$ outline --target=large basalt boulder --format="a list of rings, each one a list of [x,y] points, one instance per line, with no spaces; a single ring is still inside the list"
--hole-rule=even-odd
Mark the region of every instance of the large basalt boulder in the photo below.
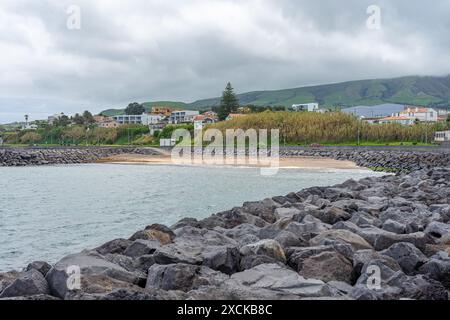
[[[124,268],[118,265],[108,261],[98,254],[87,251],[67,256],[54,265],[50,271],[46,274],[46,279],[50,287],[51,294],[64,300],[66,295],[71,289],[78,290],[76,287],[70,288],[70,280],[75,275],[70,272],[80,270],[81,288],[82,292],[85,288],[89,286],[91,281],[100,290],[101,288],[104,292],[113,290],[111,283],[117,283],[119,286],[123,284],[130,285],[140,285],[143,280],[140,273],[138,274],[128,271]]]
[[[202,264],[211,268],[212,269],[220,271],[226,274],[232,274],[238,271],[239,269],[240,255],[239,250],[235,247],[231,247],[222,246],[214,248],[209,248],[202,256],[203,260]]]
[[[401,297],[416,300],[449,300],[449,293],[447,289],[439,282],[428,277],[423,275],[414,275],[416,276],[404,277],[400,278],[395,284],[402,289]]]
[[[163,246],[156,250],[153,254],[156,263],[161,264],[186,263],[189,264],[202,264],[211,268],[230,274],[239,269],[239,243],[234,240],[215,230],[201,229],[189,227],[184,227],[176,230],[176,237],[173,243]]]
[[[189,291],[205,285],[218,285],[228,279],[228,276],[220,272],[216,271],[204,266],[199,266],[184,264],[173,264],[171,265],[153,265],[148,271],[148,277],[146,287],[148,289],[154,288],[166,290],[180,290],[187,293]]]
[[[409,243],[400,242],[393,245],[387,249],[381,252],[381,254],[388,256],[394,259],[401,267],[403,271],[407,274],[412,275],[427,261],[427,257],[418,249],[413,245]]]
[[[310,257],[303,261],[301,269],[299,270],[299,274],[307,278],[319,279],[325,282],[334,281],[342,281],[351,284],[353,267],[351,262],[338,252],[332,252],[326,251]]]
[[[301,297],[314,297],[327,296],[329,293],[329,289],[323,281],[315,279],[306,279],[295,272],[277,264],[261,264],[251,269],[232,275],[228,283],[251,289],[256,292],[261,289],[266,289],[291,294],[297,295]]]
[[[424,232],[427,234],[439,239],[448,235],[450,235],[450,224],[443,223],[435,221],[432,221],[426,228]]]
[[[183,218],[171,226],[170,227],[171,230],[175,230],[180,228],[187,227],[201,228],[201,224],[197,219],[193,218]]]
[[[0,294],[0,298],[18,297],[25,296],[42,295],[46,295],[50,294],[49,286],[42,273],[34,269],[25,272],[18,278],[3,290]]]
[[[347,222],[340,222],[334,225],[332,229],[341,230],[348,230],[359,236],[369,243],[375,250],[380,251],[388,248],[392,245],[399,242],[407,242],[411,243],[422,251],[424,251],[427,244],[435,244],[435,240],[430,236],[422,232],[418,232],[406,234],[398,234],[391,232],[372,226],[361,228],[350,222],[346,221]]]
[[[319,254],[323,252],[335,252],[334,246],[330,245],[319,245],[321,246],[309,247],[294,247],[286,249],[286,255],[288,259],[287,264],[294,269],[298,271],[302,269],[304,261],[308,258],[315,255]]]
[[[387,219],[383,224],[382,229],[386,231],[392,232],[398,234],[405,234],[407,229],[405,224],[395,221],[391,219]]]
[[[20,277],[21,273],[20,273],[17,271],[10,271],[12,272],[0,273],[0,293],[8,286]]]
[[[29,271],[34,270],[32,269],[39,271],[45,278],[45,276],[52,267],[51,265],[44,261],[35,261],[31,263],[26,267],[25,271]]]
[[[133,242],[133,241],[125,239],[116,239],[106,243],[101,246],[94,249],[95,250],[102,255],[109,254],[123,254],[123,253]]]
[[[169,227],[159,224],[153,224],[148,226],[143,230],[141,230],[133,234],[129,239],[130,241],[143,240],[156,241],[163,245],[170,243],[172,243],[175,237],[175,233]],[[196,221],[198,220],[193,219]]]
[[[296,215],[301,214],[301,211],[298,209],[294,207],[283,207],[279,208],[276,208],[274,212],[277,219],[277,220],[283,218],[292,218]]]
[[[123,255],[128,256],[133,258],[137,258],[137,257],[154,253],[155,251],[161,247],[161,245],[159,241],[155,240],[145,240],[137,239],[123,251]]]
[[[153,224],[151,225],[146,227],[144,231],[148,233],[152,239],[158,240],[162,245],[168,244],[173,242],[173,241],[176,236],[174,232],[169,228],[166,226],[159,224]]]
[[[273,223],[277,220],[277,216],[274,211],[280,205],[271,199],[266,199],[262,201],[250,202],[245,202],[243,205],[242,210],[250,214],[258,217],[269,223]]]
[[[448,289],[450,289],[450,258],[447,252],[440,252],[435,255],[419,268],[419,272],[426,275],[431,278],[436,280],[440,282]]]
[[[276,241],[271,239],[265,239],[255,243],[251,244],[241,247],[240,250],[241,255],[245,256],[250,255],[264,255],[274,259],[278,261],[286,262],[286,257],[283,249],[280,244]]]
[[[303,235],[308,233],[310,234],[317,235],[325,231],[330,230],[331,226],[322,222],[322,221],[310,215],[306,215],[301,221],[300,223],[295,221],[290,223],[286,226],[285,230],[291,232],[299,237],[303,236]]]
[[[368,242],[358,235],[350,231],[341,229],[332,229],[334,230],[329,230],[322,233],[310,240],[310,246],[317,246],[322,244],[326,244],[326,240],[336,240],[351,245],[354,249],[358,250],[367,249],[372,249],[372,246]]]
[[[252,224],[245,223],[230,229],[223,229],[222,233],[228,237],[235,240],[240,243],[247,244],[249,243],[258,241],[258,239],[257,235],[260,229],[256,226]],[[219,231],[217,228],[214,230]],[[251,241],[251,240],[255,240],[256,241]]]
[[[340,221],[345,221],[351,218],[352,214],[342,209],[335,206],[331,206],[333,207],[329,207],[322,210],[313,210],[309,211],[309,213],[318,219],[325,223],[330,224],[334,224]]]
[[[284,249],[291,247],[295,247],[306,246],[308,245],[308,241],[302,236],[298,236],[291,232],[284,230],[278,233],[274,238],[274,240],[278,242],[282,247]]]

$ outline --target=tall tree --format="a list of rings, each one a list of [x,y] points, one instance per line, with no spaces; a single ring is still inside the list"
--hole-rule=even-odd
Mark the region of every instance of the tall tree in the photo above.
[[[128,115],[140,115],[144,113],[145,111],[145,109],[142,104],[136,103],[138,102],[132,102],[134,103],[130,103],[125,110],[125,113]]]
[[[84,119],[85,118],[80,115],[81,114],[76,113],[72,118],[73,119],[71,119],[74,124],[79,125],[83,125],[85,121]]]
[[[62,115],[54,120],[54,126],[59,127],[65,127],[69,125],[70,124],[70,120],[68,116],[66,115]]]
[[[225,120],[230,113],[236,112],[239,107],[239,101],[233,90],[234,90],[230,82],[228,82],[224,92],[223,90],[223,92],[218,113],[219,120]]]
[[[92,113],[87,110],[83,112],[84,123],[87,125],[89,125],[95,123],[94,117],[93,117]]]

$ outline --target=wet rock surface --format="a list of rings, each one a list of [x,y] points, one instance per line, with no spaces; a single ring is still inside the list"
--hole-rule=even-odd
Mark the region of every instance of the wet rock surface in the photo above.
[[[0,299],[73,299],[102,300],[126,299],[131,300],[194,299],[449,299],[450,281],[450,226],[449,222],[450,194],[450,168],[435,168],[415,171],[411,173],[365,178],[358,181],[350,180],[332,187],[314,187],[287,195],[245,204],[202,220],[184,218],[170,227],[154,224],[145,227],[127,239],[116,239],[96,248],[68,256],[53,265],[43,262],[33,262],[21,271],[0,274]]]

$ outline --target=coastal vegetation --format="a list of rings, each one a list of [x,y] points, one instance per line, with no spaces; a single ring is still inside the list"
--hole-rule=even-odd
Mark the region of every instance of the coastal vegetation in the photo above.
[[[47,145],[140,145],[153,144],[153,138],[148,136],[149,130],[148,126],[134,125],[126,125],[115,128],[105,128],[90,126],[76,125],[68,127],[61,127],[51,126],[34,130],[27,130],[8,132],[3,133],[4,139],[4,143],[14,145],[21,144],[30,145],[28,144]]]
[[[300,145],[307,146],[316,144],[323,145],[420,145],[433,144],[435,131],[450,130],[450,122],[443,122],[431,124],[419,123],[409,126],[398,124],[370,124],[349,114],[338,112],[329,112],[323,113],[272,111],[268,110],[264,112],[246,114],[246,116],[209,125],[204,129],[215,128],[225,132],[226,129],[280,129],[280,145]],[[168,125],[161,130],[157,130],[151,135],[147,126],[139,125],[125,125],[114,128],[103,128],[93,125],[49,126],[33,130],[25,130],[9,131],[2,133],[5,144],[16,145],[20,144],[25,145],[141,145],[159,145],[159,140],[171,138],[174,129],[186,129],[192,132],[194,128],[193,124],[179,124],[177,125]]]
[[[370,124],[359,119],[351,115],[339,112],[316,113],[304,112],[262,112],[264,113],[249,114],[244,117],[239,117],[229,121],[216,123],[209,127],[216,128],[223,131],[227,129],[235,129],[239,128],[245,130],[252,128],[255,129],[280,129],[280,143],[297,145],[324,144],[330,144],[334,145],[341,144],[367,144],[371,145],[392,143],[397,144],[403,143],[410,144],[420,144],[432,142],[436,131],[448,129],[449,127],[448,123],[425,124],[416,124],[412,126],[407,126],[399,124]]]

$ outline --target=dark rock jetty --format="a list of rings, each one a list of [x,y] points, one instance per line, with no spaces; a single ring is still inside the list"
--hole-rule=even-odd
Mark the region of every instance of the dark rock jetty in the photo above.
[[[33,147],[28,148],[0,148],[0,166],[34,166],[43,165],[66,164],[70,164],[91,163],[110,156],[127,153],[150,155],[156,155],[160,154],[157,149],[153,148],[123,147],[51,147],[47,148]]]

